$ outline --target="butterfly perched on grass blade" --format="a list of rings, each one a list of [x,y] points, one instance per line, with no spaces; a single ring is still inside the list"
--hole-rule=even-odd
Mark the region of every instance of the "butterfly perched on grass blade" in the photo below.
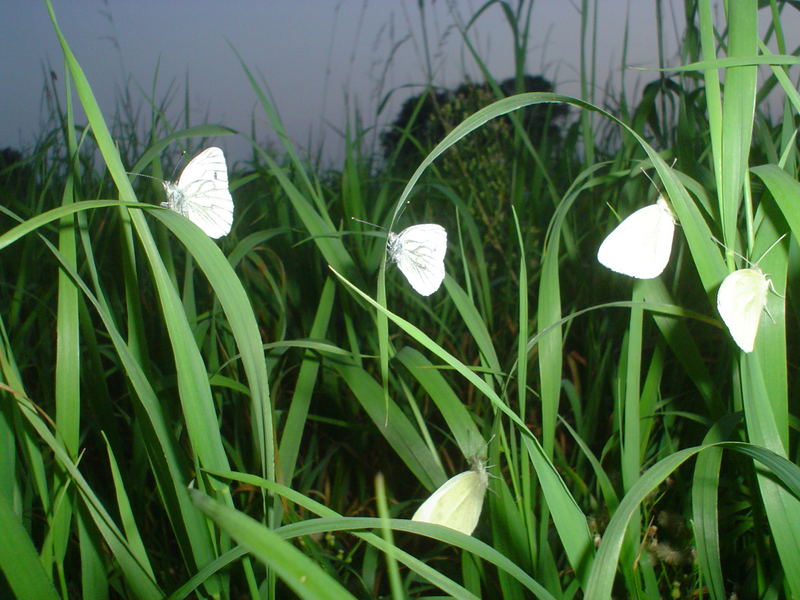
[[[599,262],[613,271],[632,277],[642,279],[651,279],[660,275],[666,267],[670,257],[675,225],[673,213],[662,196],[655,203],[637,210],[621,222],[604,240],[599,248],[597,257]]]
[[[488,474],[485,466],[481,459],[476,459],[471,470],[463,472],[449,479],[441,486],[420,506],[412,517],[414,521],[443,525],[461,532],[470,536],[476,528],[482,509],[485,494],[488,487]]]
[[[226,163],[222,149],[215,147],[209,147],[194,157],[183,170],[177,182],[163,182],[167,200],[162,205],[186,217],[210,237],[215,239],[228,234],[232,226],[234,205],[228,186],[228,176]]]
[[[399,233],[389,233],[387,243],[387,251],[390,258],[396,264],[414,290],[422,296],[428,296],[438,290],[445,276],[444,261],[447,245],[447,234],[445,229],[437,224],[418,224],[406,228]]]
[[[738,346],[745,352],[752,352],[759,326],[761,314],[766,306],[768,290],[770,285],[769,280],[759,268],[744,268],[735,271],[726,276],[718,290],[717,303],[718,310],[731,335]]]

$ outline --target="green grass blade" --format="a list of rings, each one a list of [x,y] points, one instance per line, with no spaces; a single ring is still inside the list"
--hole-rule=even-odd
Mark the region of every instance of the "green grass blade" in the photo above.
[[[485,367],[498,374],[502,372],[501,366],[489,332],[478,310],[464,291],[451,277],[445,277],[444,284],[447,291],[478,348],[481,356],[481,361]]]
[[[497,395],[487,383],[466,366],[438,345],[419,329],[412,324],[384,308],[334,271],[348,287],[399,326],[421,344],[433,352],[463,376],[488,397],[494,406],[511,420],[524,435],[525,444],[541,483],[543,493],[551,509],[554,521],[573,568],[580,573],[586,572],[592,540],[585,517],[563,482],[551,460],[547,457],[538,441],[533,437],[525,424]]]
[[[155,477],[178,542],[182,546],[184,557],[189,561],[205,564],[213,560],[214,551],[206,528],[201,517],[191,505],[186,487],[190,479],[182,470],[170,431],[155,393],[146,375],[128,347],[107,310],[94,296],[77,274],[65,263],[60,263],[87,298],[93,304],[104,325],[116,352],[140,403],[145,418],[141,425],[149,442],[150,458],[153,463],[153,473]],[[56,257],[61,257],[55,248],[45,242]],[[104,537],[111,534],[106,530]],[[208,585],[216,585],[211,580]],[[97,515],[92,518],[97,522]]]
[[[720,548],[718,502],[720,471],[723,452],[722,448],[711,448],[698,456],[694,470],[692,491],[693,520],[699,568],[704,582],[708,587],[712,598],[719,600],[726,598],[722,566],[720,562]],[[721,441],[727,437],[740,419],[738,415],[731,415],[717,423],[708,433],[703,441],[704,445]]]
[[[249,385],[252,412],[255,417],[257,445],[262,464],[262,472],[269,478],[274,478],[274,448],[272,414],[267,368],[256,318],[249,299],[240,280],[219,247],[188,220],[171,211],[160,211],[154,215],[171,230],[185,246],[207,278],[225,314],[228,325],[235,339]],[[213,449],[209,448],[206,460],[217,461],[217,466],[228,465],[220,437],[218,421],[209,395],[206,406],[208,410],[205,424],[201,424],[201,432],[208,427],[215,428],[213,435],[209,433],[208,443],[213,442]],[[182,339],[196,348],[184,317],[180,319],[180,335],[176,345],[183,345]],[[208,381],[206,372],[198,353],[193,361],[201,361],[195,366],[203,372],[196,375]],[[149,236],[145,240],[151,257],[156,250],[151,246]],[[203,398],[208,388],[207,384],[202,386]],[[184,410],[191,410],[193,406],[187,406]]]
[[[754,65],[726,68],[725,94],[723,100],[721,147],[722,152],[720,186],[719,191],[721,227],[729,265],[733,265],[733,251],[736,246],[736,233],[739,209],[748,161],[749,151],[752,141],[752,128],[755,106],[757,69]],[[758,28],[757,0],[742,0],[731,5],[728,15],[729,38],[728,45],[728,56],[734,58],[741,56],[751,56],[757,53]],[[752,230],[748,231],[747,247],[752,247]],[[750,208],[747,216],[753,215]]]
[[[343,517],[329,508],[285,486],[271,482],[250,474],[231,472],[215,472],[214,475],[228,478],[264,488],[293,502],[313,513],[324,517],[320,519],[311,519],[279,528],[275,532],[285,538],[317,534],[330,531],[353,531],[356,536],[377,547],[382,547],[384,540],[373,534],[357,533],[358,529],[380,528],[381,523],[380,519],[370,518],[351,518]],[[487,544],[475,538],[445,527],[401,519],[392,519],[388,522],[394,530],[416,533],[439,540],[449,545],[462,548],[505,571],[519,581],[537,597],[543,600],[551,600],[553,596],[516,564]],[[455,593],[463,588],[453,585],[451,581],[409,554],[398,550],[397,558],[416,572],[444,590],[451,590]]]
[[[333,366],[343,379],[375,425],[403,461],[421,482],[429,489],[436,487],[441,481],[442,469],[435,457],[432,457],[424,441],[405,415],[391,398],[385,401],[382,388],[367,371],[354,365],[334,364]]]
[[[108,576],[103,559],[103,543],[101,538],[91,527],[91,519],[86,515],[86,511],[78,510],[77,515],[78,537],[81,565],[81,587],[84,600],[106,600],[109,596],[109,587]]]
[[[476,456],[483,456],[485,452],[485,442],[470,413],[439,370],[416,349],[406,346],[395,355],[394,359],[400,362],[420,384],[435,404],[465,458],[470,459]],[[434,478],[434,482],[443,483],[447,478],[442,470],[439,476]]]
[[[121,519],[124,532],[131,552],[151,577],[155,580],[155,575],[151,565],[128,497],[120,470],[110,444],[104,434],[109,464],[113,480],[116,498],[116,507]]]
[[[78,291],[64,271],[59,270],[56,324],[55,407],[56,431],[73,459],[77,456],[80,432],[81,408],[81,393],[80,380],[81,364]],[[72,108],[72,92],[68,75],[65,81],[67,104],[66,135],[71,167],[62,196],[62,206],[76,203],[74,184],[78,173],[78,146],[75,133]],[[51,525],[55,558],[59,570],[63,570],[63,562],[67,549],[72,519],[71,505],[66,503],[54,515]],[[58,240],[59,250],[64,259],[72,268],[77,268],[77,250],[75,230],[75,214],[60,218]],[[56,487],[63,485],[65,478],[63,473],[56,473]]]
[[[196,505],[228,534],[247,548],[255,557],[275,571],[280,578],[301,598],[312,600],[332,600],[354,598],[347,590],[309,558],[274,532],[241,512],[217,502],[197,491],[192,491],[192,497]]]
[[[56,600],[60,597],[44,569],[37,552],[27,532],[12,507],[10,500],[4,493],[0,493],[0,528],[3,532],[3,542],[0,546],[0,567],[9,585],[19,600]]]
[[[795,517],[800,511],[800,500],[788,492],[771,477],[761,472],[756,472],[757,477],[776,550],[784,569],[784,575],[793,596],[800,596],[800,524]],[[742,384],[742,393],[749,439],[754,444],[762,446],[783,457],[787,455],[787,450],[783,444],[772,408],[769,403],[764,401],[769,395],[766,382],[762,373],[758,353],[745,354],[741,363]]]
[[[62,445],[49,430],[32,403],[24,398],[18,396],[17,401],[20,412],[36,431],[42,441],[50,447],[59,463],[68,473],[77,488],[92,519],[135,593],[139,598],[163,598],[163,593],[148,572],[141,566],[129,547],[122,533],[117,527],[110,515],[77,468]]]
[[[285,483],[290,483],[294,477],[296,462],[320,366],[320,361],[314,358],[311,353],[307,353],[300,367],[295,388],[286,418],[281,439],[279,455],[281,480]],[[313,338],[324,338],[328,329],[335,298],[335,289],[333,280],[329,278],[325,282],[309,335]]]

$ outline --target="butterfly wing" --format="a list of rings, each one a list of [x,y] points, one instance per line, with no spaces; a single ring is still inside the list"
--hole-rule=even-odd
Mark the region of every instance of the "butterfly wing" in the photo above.
[[[731,273],[724,279],[718,291],[717,304],[718,310],[731,335],[738,346],[745,352],[752,352],[759,325],[761,314],[766,305],[769,282],[766,277],[760,270],[748,268],[738,270]]]
[[[597,257],[599,262],[611,270],[634,278],[649,279],[659,276],[665,268],[670,257],[675,225],[672,213],[663,198],[659,197],[656,203],[637,210],[621,222],[605,239],[599,248]]]
[[[440,487],[420,506],[412,517],[413,521],[432,523],[446,526],[461,532],[467,535],[471,535],[477,525],[482,509],[485,493],[488,486],[488,476],[482,464],[478,470],[472,470],[461,473],[451,478]]]
[[[445,276],[444,261],[447,245],[447,237],[446,230],[438,224],[420,224],[406,228],[398,234],[390,234],[388,246],[390,257],[398,266],[414,290],[423,296],[428,296],[438,290]]]
[[[188,218],[212,238],[218,238],[229,233],[232,225],[234,205],[228,186],[227,168],[223,152],[220,148],[210,147],[193,158],[185,167],[176,186],[171,186],[177,196],[171,196],[168,188],[168,205]]]

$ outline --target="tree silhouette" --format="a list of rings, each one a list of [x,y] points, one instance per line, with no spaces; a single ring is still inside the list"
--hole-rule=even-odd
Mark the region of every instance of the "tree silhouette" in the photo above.
[[[420,94],[409,98],[404,102],[396,119],[380,137],[385,159],[390,159],[394,154],[394,166],[402,171],[415,166],[446,134],[466,117],[498,98],[488,83],[465,82],[453,90],[428,88]],[[516,112],[521,116],[523,127],[536,147],[546,141],[552,146],[560,140],[560,127],[557,122],[568,113],[567,106],[562,104],[548,104],[529,107]],[[522,79],[520,90],[514,77],[501,82],[499,86],[501,93],[507,96],[520,92],[553,92],[553,86],[548,80],[540,76],[525,75]],[[481,136],[481,130],[470,135]]]

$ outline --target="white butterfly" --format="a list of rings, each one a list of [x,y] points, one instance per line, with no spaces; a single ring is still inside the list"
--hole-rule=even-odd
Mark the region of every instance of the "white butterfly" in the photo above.
[[[717,308],[732,337],[738,346],[745,352],[752,352],[762,312],[766,306],[768,289],[770,285],[769,281],[760,269],[754,268],[745,268],[730,273],[723,281],[719,289],[717,299]]]
[[[414,290],[423,296],[427,296],[438,290],[445,276],[444,259],[447,246],[447,234],[445,229],[437,224],[419,224],[408,227],[397,234],[390,232],[387,241],[387,251],[391,260],[395,262]]]
[[[613,271],[639,279],[650,279],[659,276],[665,268],[669,260],[675,227],[674,215],[663,197],[659,196],[656,203],[637,210],[621,222],[605,239],[599,248],[597,257],[599,262]]]
[[[194,157],[183,170],[177,182],[163,182],[167,200],[162,205],[186,217],[201,229],[210,237],[215,239],[228,234],[232,226],[234,205],[228,186],[228,177],[226,164],[222,149],[215,147],[209,147]]]
[[[488,474],[482,461],[476,460],[473,469],[454,476],[437,489],[417,510],[411,519],[415,521],[443,525],[469,535],[475,530],[481,513],[485,494],[488,487]]]

